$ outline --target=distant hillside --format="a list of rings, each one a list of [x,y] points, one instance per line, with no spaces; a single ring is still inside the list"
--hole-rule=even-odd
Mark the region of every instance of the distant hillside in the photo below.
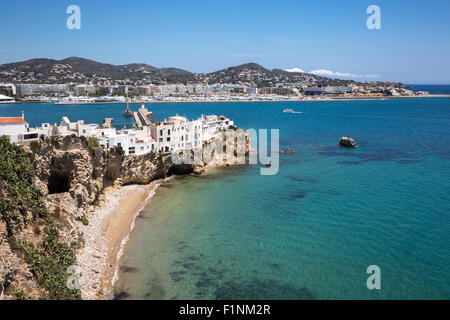
[[[269,70],[256,63],[249,63],[233,67],[232,67],[207,74],[201,74],[204,81],[210,84],[215,83],[239,83],[252,84],[259,87],[268,86],[276,86],[277,84],[290,83],[296,83],[322,85],[347,85],[354,82],[349,80],[332,79],[318,76],[313,74],[288,72],[280,69]]]
[[[117,65],[106,64],[82,58],[73,57],[62,60],[46,59],[33,59],[25,61],[0,65],[0,81],[21,82],[84,82],[92,80],[123,80],[128,79],[134,81],[144,80],[148,78],[152,79],[155,83],[164,82],[185,82],[194,80],[194,74],[184,70],[173,68],[159,68],[144,64],[139,64]]]
[[[83,83],[87,82],[104,83],[109,81],[140,85],[140,84],[191,83],[229,83],[251,85],[260,87],[265,86],[274,86],[279,84],[290,83],[309,85],[348,85],[354,81],[327,78],[305,73],[293,73],[278,69],[269,70],[255,63],[249,63],[209,73],[195,74],[185,70],[174,68],[159,68],[147,64],[139,63],[124,65],[118,65],[106,64],[87,59],[75,57],[71,57],[62,60],[46,59],[44,58],[0,65],[0,82],[27,83]]]

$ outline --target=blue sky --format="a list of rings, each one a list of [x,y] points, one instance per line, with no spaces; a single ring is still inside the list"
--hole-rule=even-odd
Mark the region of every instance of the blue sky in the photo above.
[[[0,64],[38,57],[61,58],[77,56],[114,64],[141,62],[161,67],[178,67],[194,72],[208,72],[248,62],[256,62],[267,68],[299,68],[308,72],[322,69],[344,74],[343,78],[362,80],[391,80],[409,83],[450,83],[450,0],[410,1],[399,0],[379,1],[350,0],[290,1],[276,0],[216,1],[181,1],[167,0],[163,1],[73,0],[16,0],[0,2]],[[369,30],[366,26],[366,9],[373,3],[381,8],[382,30]],[[66,25],[66,7],[76,3],[81,9],[81,30],[67,30]]]

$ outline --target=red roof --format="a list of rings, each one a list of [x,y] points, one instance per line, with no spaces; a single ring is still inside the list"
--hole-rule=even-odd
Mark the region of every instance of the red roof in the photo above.
[[[26,121],[21,117],[0,117],[0,124],[13,124],[26,123]]]

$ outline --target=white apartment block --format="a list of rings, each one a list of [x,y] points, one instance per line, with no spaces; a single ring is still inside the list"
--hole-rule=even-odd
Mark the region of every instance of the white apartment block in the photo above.
[[[151,132],[157,143],[157,150],[160,152],[169,152],[177,150],[200,148],[202,141],[202,126],[201,121],[197,120],[191,121],[187,121],[186,117],[176,115],[159,124],[151,126]]]
[[[66,84],[16,84],[16,93],[19,95],[31,95],[38,94],[36,95],[47,94],[64,94],[69,92],[69,86]]]
[[[99,144],[106,149],[110,149],[116,147],[121,147],[123,150],[125,155],[136,154],[142,154],[156,151],[156,142],[151,136],[149,128],[146,127],[141,130],[137,129],[129,129],[118,131],[115,130],[115,128],[107,128],[105,129],[101,128],[94,134],[99,140]]]
[[[93,85],[82,84],[74,87],[74,94],[77,96],[85,96],[90,94],[94,94],[96,91],[96,87]]]
[[[223,116],[209,115],[208,116],[202,115],[200,119],[202,126],[202,132],[203,140],[208,140],[220,134],[221,130],[227,129],[231,126],[234,126],[234,121],[231,120]]]

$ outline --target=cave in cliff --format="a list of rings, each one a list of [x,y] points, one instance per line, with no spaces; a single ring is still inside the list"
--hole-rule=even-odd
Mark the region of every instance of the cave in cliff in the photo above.
[[[64,193],[69,191],[70,189],[71,177],[72,173],[71,170],[60,170],[54,169],[50,171],[50,176],[48,180],[48,186],[49,194]]]

